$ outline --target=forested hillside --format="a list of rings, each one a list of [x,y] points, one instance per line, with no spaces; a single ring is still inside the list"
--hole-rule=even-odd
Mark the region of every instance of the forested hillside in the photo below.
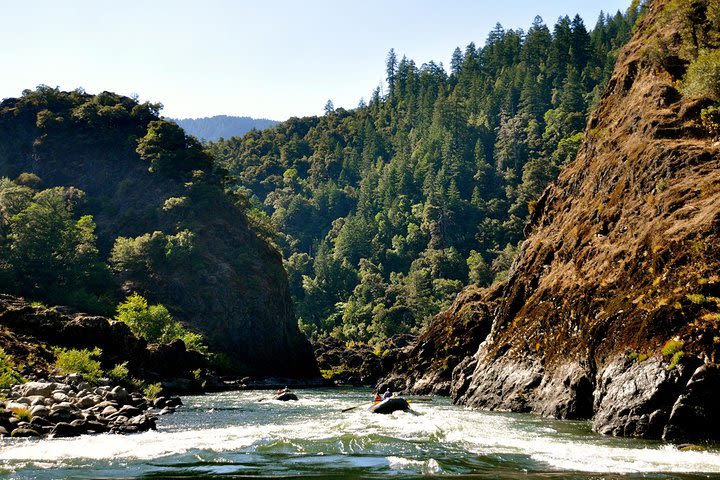
[[[458,403],[481,408],[535,413],[563,418],[592,419],[594,430],[607,434],[682,442],[720,439],[720,413],[716,396],[720,389],[720,91],[720,0],[653,0],[634,30],[633,37],[623,48],[603,97],[587,123],[586,136],[576,158],[564,168],[557,181],[542,194],[526,228],[526,239],[507,283],[499,289],[468,288],[404,354],[388,380],[394,390],[449,392]]]
[[[279,253],[254,232],[237,198],[225,193],[212,159],[196,140],[172,122],[159,118],[159,106],[106,92],[93,96],[81,90],[66,92],[44,86],[0,102],[0,293],[12,293],[33,300],[113,316],[118,303],[130,296],[124,310],[148,314],[137,322],[147,325],[152,317],[173,316],[193,331],[202,333],[210,349],[227,353],[227,366],[241,371],[293,375],[311,375],[317,372],[309,345],[298,330],[292,310],[288,284]],[[166,336],[165,330],[144,335],[149,342]],[[123,306],[117,307],[117,318],[123,320]],[[144,298],[168,308],[149,306]]]
[[[273,120],[221,115],[210,117],[177,119],[174,121],[187,132],[201,140],[210,141],[214,141],[224,138],[230,138],[234,136],[241,136],[254,129],[261,130],[273,126],[279,122]]]
[[[490,33],[483,48],[472,44],[454,51],[449,72],[435,62],[419,65],[391,50],[387,58],[387,92],[377,89],[353,111],[329,107],[323,117],[293,118],[274,128],[211,144],[209,149],[231,176],[230,188],[245,195],[254,209],[254,220],[272,234],[283,251],[302,328],[313,334],[332,333],[347,340],[371,341],[416,329],[453,299],[465,283],[487,285],[506,277],[534,201],[557,176],[560,168],[577,154],[589,111],[596,105],[613,68],[618,49],[628,40],[639,11],[634,7],[626,14],[602,15],[590,33],[580,17],[563,17],[550,29],[538,16],[528,30],[505,30],[499,23]]]

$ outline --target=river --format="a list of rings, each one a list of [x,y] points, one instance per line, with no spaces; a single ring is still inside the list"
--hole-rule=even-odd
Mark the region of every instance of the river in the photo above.
[[[313,476],[317,478],[413,478],[426,475],[456,478],[564,479],[655,478],[720,478],[720,447],[702,451],[681,451],[665,443],[606,437],[592,433],[588,422],[560,421],[531,415],[481,412],[455,406],[445,398],[419,398],[412,402],[413,413],[397,412],[391,415],[372,414],[366,410],[371,394],[368,389],[298,390],[300,401],[283,403],[265,399],[269,392],[257,391],[229,392],[184,398],[185,405],[176,414],[160,417],[157,431],[125,436],[108,434],[64,439],[0,439],[0,475],[12,478],[54,479],[58,478],[203,477],[286,477]],[[341,410],[362,405],[346,413]]]

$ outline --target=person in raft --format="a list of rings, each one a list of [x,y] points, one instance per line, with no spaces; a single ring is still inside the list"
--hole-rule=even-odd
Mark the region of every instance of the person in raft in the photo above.
[[[384,400],[392,397],[393,396],[392,393],[389,388],[388,388],[383,395],[382,399]]]
[[[286,387],[285,385],[284,389],[280,389],[276,391],[276,395],[279,395],[290,392],[290,391],[287,385]]]
[[[381,402],[382,400],[382,398],[379,392],[377,392],[374,399],[374,402]]]

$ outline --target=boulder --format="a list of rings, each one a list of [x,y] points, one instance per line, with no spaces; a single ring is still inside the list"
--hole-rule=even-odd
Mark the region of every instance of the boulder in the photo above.
[[[52,423],[44,417],[36,416],[30,420],[30,426],[33,428],[40,428],[48,426],[52,426]]]
[[[36,430],[29,428],[17,428],[12,431],[11,437],[16,438],[35,437],[39,437],[40,433]]]
[[[154,419],[143,414],[144,415],[138,415],[129,419],[127,423],[128,425],[137,427],[138,431],[156,430],[156,425]]]
[[[87,433],[88,428],[87,425],[87,421],[83,419],[77,419],[70,422],[70,425],[74,427],[76,430],[78,435],[79,434],[83,434]]]
[[[108,417],[118,412],[118,409],[111,405],[107,405],[101,412],[101,416],[106,417]]]
[[[39,396],[46,397],[50,396],[52,392],[56,389],[56,383],[40,382],[27,382],[20,387],[20,391],[23,396]]]
[[[93,397],[89,395],[82,397],[78,398],[75,404],[78,408],[82,409],[86,409],[95,406],[97,402],[95,402]]]
[[[95,420],[91,420],[86,422],[86,429],[88,433],[104,433],[110,431],[109,427],[105,424],[99,421]]]
[[[113,415],[120,415],[129,417],[133,417],[142,414],[142,411],[139,409],[130,405],[124,405]]]
[[[124,388],[120,386],[115,386],[107,395],[107,399],[117,401],[120,405],[128,402],[129,398],[129,394]]]
[[[720,366],[716,364],[703,364],[695,370],[685,388],[676,401],[673,406],[663,433],[663,439],[677,442],[691,440],[699,438],[715,440],[720,440],[720,412],[718,408],[718,398],[720,398]]]
[[[105,408],[109,406],[110,406],[117,409],[119,406],[117,402],[111,401],[109,401],[105,400],[107,401],[102,401],[98,403],[95,405],[95,409],[101,411]]]
[[[50,409],[47,407],[43,405],[36,405],[30,408],[30,412],[32,413],[33,417],[48,417],[50,413]]]
[[[70,398],[67,394],[61,391],[57,391],[53,393],[51,398],[56,402],[60,403],[65,402],[69,402]]]
[[[63,422],[59,422],[53,427],[51,431],[51,435],[57,438],[70,437],[80,435],[78,428],[70,423]]]

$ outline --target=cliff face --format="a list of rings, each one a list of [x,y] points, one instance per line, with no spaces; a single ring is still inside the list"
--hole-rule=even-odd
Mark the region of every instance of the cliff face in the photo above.
[[[149,134],[151,122],[158,120],[157,107],[106,92],[95,96],[79,92],[62,92],[40,86],[36,92],[25,92],[22,98],[5,100],[0,105],[0,176],[15,177],[23,172],[31,172],[42,178],[42,187],[73,186],[87,193],[81,213],[92,214],[97,225],[97,243],[102,260],[109,258],[114,241],[119,237],[133,238],[147,235],[145,242],[151,254],[133,269],[126,269],[115,274],[115,302],[132,291],[138,291],[152,302],[165,304],[177,319],[204,334],[211,348],[226,352],[237,369],[244,373],[289,376],[311,376],[319,374],[309,343],[298,329],[289,293],[287,278],[279,253],[255,232],[234,199],[224,194],[217,174],[208,171],[199,179],[196,173],[153,173],[135,150],[140,139]],[[192,250],[188,258],[170,261],[172,245],[163,237],[186,233],[192,240]]]
[[[595,430],[608,434],[673,439],[718,438],[720,414],[715,395],[720,389],[717,361],[720,282],[720,145],[697,126],[701,109],[711,104],[710,100],[685,98],[677,89],[689,62],[683,61],[684,29],[715,29],[704,16],[689,27],[680,12],[684,2],[653,1],[628,45],[624,48],[603,99],[588,124],[585,141],[576,160],[566,167],[557,183],[540,197],[526,231],[526,239],[492,318],[492,328],[474,355],[461,361],[452,374],[452,391],[455,401],[475,407],[532,412],[564,418],[593,418]],[[391,380],[415,388],[414,378],[400,368]],[[454,310],[487,304],[487,298],[471,298]],[[718,5],[713,1],[692,3],[707,6],[703,16]]]

